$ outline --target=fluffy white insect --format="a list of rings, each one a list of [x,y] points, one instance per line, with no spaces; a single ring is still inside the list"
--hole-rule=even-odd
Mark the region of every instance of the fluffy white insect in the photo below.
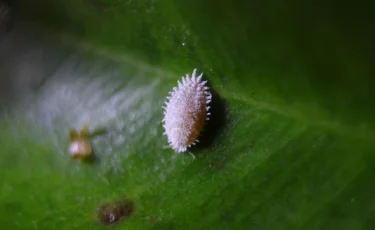
[[[197,139],[205,124],[206,120],[209,120],[209,112],[210,106],[208,106],[212,98],[212,94],[208,91],[208,87],[204,85],[208,82],[202,80],[203,73],[196,77],[196,69],[194,69],[191,78],[188,74],[179,81],[178,82],[178,87],[174,87],[167,99],[163,107],[164,113],[163,125],[165,130],[164,135],[168,136],[168,142],[174,151],[179,152],[184,152],[198,141]]]

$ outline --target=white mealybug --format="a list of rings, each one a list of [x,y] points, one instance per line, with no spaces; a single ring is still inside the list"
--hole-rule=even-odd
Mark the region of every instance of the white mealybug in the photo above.
[[[179,81],[178,82],[178,87],[174,87],[167,99],[163,107],[164,113],[163,125],[165,130],[164,135],[168,136],[168,142],[174,151],[179,152],[184,152],[198,141],[198,137],[210,115],[209,111],[210,107],[207,105],[211,102],[212,94],[208,91],[208,87],[205,85],[207,81],[202,81],[203,72],[197,77],[195,68],[190,78],[188,74]]]

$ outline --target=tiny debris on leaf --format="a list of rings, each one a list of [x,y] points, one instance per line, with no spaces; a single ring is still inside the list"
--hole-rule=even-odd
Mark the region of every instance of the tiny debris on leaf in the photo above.
[[[70,140],[69,151],[71,155],[74,159],[81,159],[89,157],[92,153],[92,149],[91,144],[88,137],[88,125],[85,125],[78,133],[75,129],[70,130]]]
[[[128,200],[116,200],[116,201],[108,203],[103,204],[98,208],[97,212],[97,216],[100,223],[104,225],[110,225],[115,223],[121,220],[125,219],[129,217],[133,214],[134,210],[134,205],[132,201]]]
[[[212,162],[211,164],[210,162],[210,167],[215,170],[218,170],[223,168],[224,167],[224,163],[222,162]]]

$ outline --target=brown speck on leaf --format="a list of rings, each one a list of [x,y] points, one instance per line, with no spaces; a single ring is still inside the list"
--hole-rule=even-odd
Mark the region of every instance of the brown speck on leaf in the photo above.
[[[211,168],[217,170],[223,168],[224,164],[223,162],[212,162],[210,165]]]
[[[100,206],[97,211],[97,216],[100,223],[104,225],[110,225],[115,223],[121,220],[125,219],[129,217],[133,214],[134,210],[134,205],[132,201],[128,200],[116,200],[116,201],[109,203],[105,203]]]

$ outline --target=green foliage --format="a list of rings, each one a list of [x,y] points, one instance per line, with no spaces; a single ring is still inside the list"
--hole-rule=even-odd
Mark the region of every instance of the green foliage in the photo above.
[[[190,1],[106,1],[92,0],[46,1],[19,1],[15,6],[19,13],[20,21],[9,36],[0,43],[0,72],[1,76],[0,133],[0,225],[6,229],[102,229],[96,215],[97,208],[103,203],[125,197],[133,201],[135,209],[133,216],[116,224],[115,229],[371,229],[375,226],[375,202],[372,198],[375,188],[373,184],[375,139],[373,99],[375,95],[373,75],[374,23],[370,9],[360,1],[351,4],[327,2],[320,6],[317,2],[301,1]],[[161,124],[163,100],[182,76],[193,71],[193,67],[203,72],[214,92],[212,118],[201,138],[201,145],[191,151],[198,157],[194,160],[187,154],[177,154],[163,147],[167,144]],[[81,127],[89,122],[95,157],[93,161],[81,162],[72,159],[67,150],[69,143],[69,129]],[[23,22],[30,18],[54,33],[52,38]]]

